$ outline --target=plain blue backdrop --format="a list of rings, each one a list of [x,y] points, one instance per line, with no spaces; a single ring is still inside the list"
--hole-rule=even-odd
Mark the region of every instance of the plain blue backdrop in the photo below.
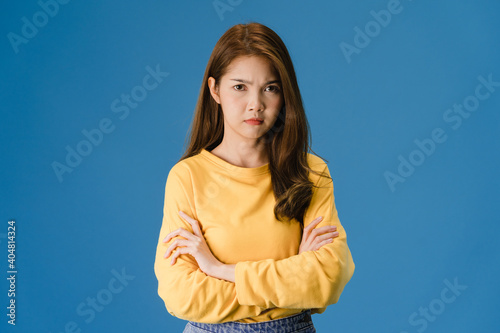
[[[1,280],[0,284],[1,332],[181,332],[186,322],[169,315],[158,295],[153,265],[162,215],[165,182],[169,171],[182,154],[205,67],[217,39],[233,24],[255,21],[268,25],[281,36],[291,53],[311,129],[313,150],[326,159],[334,182],[337,207],[357,269],[337,304],[329,306],[325,313],[312,316],[318,332],[497,332],[500,321],[498,236],[499,232],[500,64],[500,3],[496,1],[415,0],[339,1],[251,1],[247,0],[193,1],[75,1],[2,1],[0,13],[1,202],[0,215]],[[8,325],[7,221],[16,220],[16,326]],[[152,71],[157,71],[156,80],[142,81]]]

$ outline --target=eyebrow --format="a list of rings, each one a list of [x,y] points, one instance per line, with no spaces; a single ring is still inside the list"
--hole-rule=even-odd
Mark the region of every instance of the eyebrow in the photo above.
[[[252,82],[246,80],[240,79],[230,79],[233,81],[239,82],[247,84],[252,84]],[[266,85],[276,83],[281,83],[280,80],[274,80],[266,82]]]

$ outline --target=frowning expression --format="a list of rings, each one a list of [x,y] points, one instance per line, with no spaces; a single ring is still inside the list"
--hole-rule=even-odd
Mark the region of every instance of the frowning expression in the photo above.
[[[279,77],[269,60],[261,56],[240,56],[233,60],[225,73],[216,84],[215,79],[210,77],[208,83],[212,97],[220,104],[224,115],[224,138],[235,139],[237,135],[241,138],[254,139],[260,138],[271,129],[275,122],[283,105],[283,95]]]

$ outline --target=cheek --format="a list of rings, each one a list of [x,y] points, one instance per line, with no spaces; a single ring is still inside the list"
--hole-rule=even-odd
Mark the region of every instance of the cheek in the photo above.
[[[269,107],[276,108],[280,109],[283,102],[283,96],[281,95],[278,95],[270,97],[268,103]]]
[[[231,94],[228,94],[221,98],[221,106],[224,108],[222,109],[231,112],[232,110],[236,111],[245,106],[245,103],[243,99],[238,97]]]
[[[273,116],[277,116],[281,110],[283,105],[282,99],[281,98],[278,98],[271,100],[267,107],[271,110],[273,110]]]
[[[244,112],[245,105],[241,103],[241,99],[236,98],[232,96],[225,95],[224,98],[221,98],[221,106],[222,110],[225,120],[231,123],[238,122],[241,117],[242,109]]]
[[[275,120],[278,116],[282,108],[283,104],[283,98],[281,97],[279,98],[273,99],[269,105],[270,109],[274,110],[273,111],[273,117]]]

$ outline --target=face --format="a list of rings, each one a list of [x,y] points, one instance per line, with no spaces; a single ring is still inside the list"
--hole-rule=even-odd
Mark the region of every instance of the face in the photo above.
[[[209,78],[208,83],[212,97],[221,106],[224,117],[224,140],[230,140],[257,141],[272,128],[278,116],[283,104],[283,96],[279,77],[268,60],[259,56],[242,56],[234,59],[229,66],[227,72],[220,79],[217,85],[213,77]],[[262,122],[253,122],[249,120],[257,118]]]

